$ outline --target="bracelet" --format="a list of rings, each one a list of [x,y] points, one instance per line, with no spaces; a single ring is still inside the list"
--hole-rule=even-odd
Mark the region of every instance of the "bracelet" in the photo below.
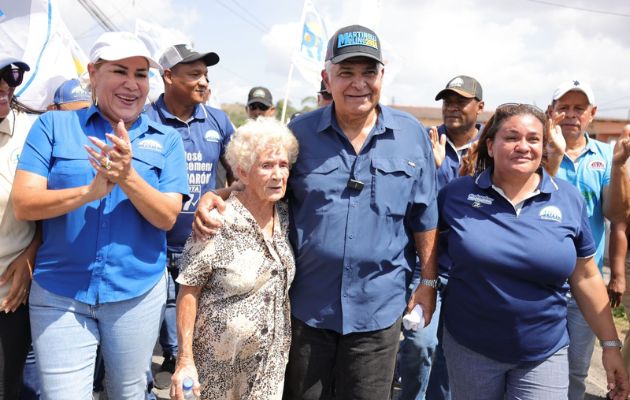
[[[620,340],[616,339],[614,340],[600,340],[599,342],[601,347],[604,348],[617,348],[621,349],[622,347],[622,343]]]

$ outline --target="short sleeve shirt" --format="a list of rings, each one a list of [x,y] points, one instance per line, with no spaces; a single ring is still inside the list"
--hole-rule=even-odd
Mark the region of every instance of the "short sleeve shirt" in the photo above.
[[[19,221],[15,218],[11,198],[11,193],[16,167],[27,135],[32,123],[32,117],[24,113],[12,110],[0,123],[0,275],[4,273],[8,267],[23,251],[31,243],[35,230],[35,223],[31,221]],[[0,302],[5,298],[11,286],[11,282],[0,286]]]
[[[37,254],[34,278],[40,285],[51,292],[89,304],[105,303],[126,300],[146,293],[160,278],[163,272],[166,258],[166,241],[165,232],[149,223],[137,210],[120,186],[116,185],[110,193],[101,199],[83,205],[63,215],[42,221],[43,241]],[[17,168],[45,177],[50,190],[80,187],[91,183],[95,175],[84,146],[93,146],[87,136],[93,136],[107,142],[105,133],[113,131],[112,126],[100,113],[97,107],[93,106],[88,109],[73,111],[53,111],[42,114],[34,124],[29,134]],[[128,131],[133,153],[132,166],[149,185],[163,193],[180,193],[187,197],[188,189],[182,140],[174,130],[152,121],[142,114]]]
[[[411,115],[380,105],[378,118],[358,155],[334,118],[334,105],[302,115],[289,125],[299,141],[300,153],[289,178],[289,201],[292,218],[291,238],[296,254],[296,276],[291,290],[292,312],[294,316],[312,327],[332,330],[344,334],[377,330],[389,327],[400,317],[406,305],[405,294],[415,262],[413,233],[434,229],[437,224],[435,165],[427,133],[424,127]]]
[[[218,109],[199,104],[195,108],[192,117],[187,121],[182,121],[167,110],[163,93],[156,101],[145,108],[145,113],[150,119],[176,129],[183,141],[186,157],[186,164],[190,197],[182,206],[182,209],[173,228],[167,232],[167,244],[169,251],[181,252],[187,239],[191,235],[193,221],[198,202],[202,194],[216,187],[217,170],[219,162],[234,131],[233,126],[226,113]]]
[[[586,204],[588,216],[593,237],[597,246],[597,251],[595,255],[595,260],[601,270],[603,266],[603,259],[605,247],[605,219],[603,211],[603,190],[610,183],[612,160],[612,145],[590,138],[585,134],[587,143],[583,152],[574,162],[565,153],[558,171],[555,177],[568,181],[579,190]]]
[[[490,168],[477,177],[466,176],[456,179],[440,191],[438,198],[440,213],[440,231],[446,233],[448,253],[453,262],[443,304],[444,323],[449,332],[459,343],[476,352],[501,362],[513,363],[543,360],[568,344],[566,325],[568,279],[573,272],[577,257],[593,256],[595,249],[587,218],[586,206],[578,191],[567,182],[552,178],[543,171],[539,192],[524,201],[520,212],[492,186],[491,173]]]

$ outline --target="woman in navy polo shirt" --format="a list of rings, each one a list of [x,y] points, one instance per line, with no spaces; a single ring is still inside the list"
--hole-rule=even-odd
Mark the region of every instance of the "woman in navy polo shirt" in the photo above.
[[[482,132],[476,152],[476,175],[456,179],[440,191],[438,200],[440,211],[440,230],[446,231],[448,253],[453,263],[443,306],[445,326],[443,342],[454,399],[567,399],[568,367],[567,348],[569,340],[566,327],[566,293],[570,286],[587,320],[602,343],[604,366],[608,375],[612,398],[625,399],[629,389],[628,378],[620,354],[620,344],[608,304],[606,289],[593,260],[595,249],[581,195],[571,184],[551,178],[543,169],[547,139],[543,133],[547,122],[544,114],[534,106],[513,104],[499,107]]]
[[[99,343],[106,368],[108,397],[114,399],[143,399],[146,388],[146,370],[158,333],[161,312],[166,300],[165,262],[166,254],[166,232],[174,223],[188,189],[182,140],[175,131],[151,121],[141,113],[147,96],[149,67],[158,67],[142,42],[131,33],[111,32],[102,35],[92,48],[88,68],[94,103],[90,108],[77,111],[53,111],[43,114],[32,127],[20,158],[14,186],[14,202],[16,217],[27,220],[42,220],[43,238],[37,256],[29,302],[30,323],[44,399],[91,399],[96,348]]]

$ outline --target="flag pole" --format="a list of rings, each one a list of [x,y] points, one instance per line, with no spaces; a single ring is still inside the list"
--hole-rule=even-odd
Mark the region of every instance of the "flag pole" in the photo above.
[[[293,58],[295,51],[291,55],[291,60],[289,70],[285,95],[283,105],[281,116],[281,122],[285,123],[286,112],[288,100],[294,67]],[[306,16],[307,3],[311,0],[305,0],[303,6],[300,22],[299,26],[301,30],[300,41],[300,47],[303,39],[302,37],[304,29],[304,25]]]

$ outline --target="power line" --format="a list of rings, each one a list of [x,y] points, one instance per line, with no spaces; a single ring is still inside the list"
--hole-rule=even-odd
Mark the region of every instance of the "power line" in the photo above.
[[[79,4],[83,6],[86,11],[98,22],[105,31],[118,31],[118,28],[102,10],[90,0],[78,0]]]
[[[269,28],[254,14],[236,0],[232,0],[234,4],[235,4],[242,10],[252,18],[256,20],[259,25],[264,28],[266,32],[270,31],[270,28]]]
[[[220,0],[217,0],[217,3],[222,6],[235,15],[250,25],[263,33],[267,34],[268,30],[259,22],[258,18],[251,19],[250,17],[246,17],[241,13],[231,7]]]
[[[538,0],[525,0],[525,1],[551,6],[562,8],[570,9],[587,12],[608,15],[623,17],[630,18],[630,14],[618,13],[610,11],[592,9],[580,7],[564,5],[565,4],[560,4],[548,1]]]

